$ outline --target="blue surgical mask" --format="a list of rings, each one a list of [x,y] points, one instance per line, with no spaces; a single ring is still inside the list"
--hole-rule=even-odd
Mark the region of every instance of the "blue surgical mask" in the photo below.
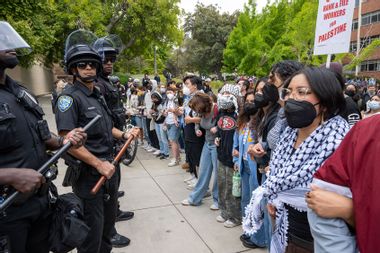
[[[376,101],[368,101],[367,104],[367,109],[375,110],[379,110],[380,108],[380,102]]]

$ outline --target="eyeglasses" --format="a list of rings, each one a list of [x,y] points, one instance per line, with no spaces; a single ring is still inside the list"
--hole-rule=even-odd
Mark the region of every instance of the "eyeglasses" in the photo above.
[[[105,63],[105,64],[109,62],[114,63],[116,61],[116,57],[115,56],[111,56],[109,57],[105,57],[103,63]]]
[[[292,94],[295,100],[304,100],[308,95],[312,94],[312,92],[310,88],[304,87],[299,87],[294,90],[287,88],[282,88],[280,89],[280,93],[279,95],[281,100],[284,101],[288,100]]]
[[[77,66],[78,69],[83,69],[81,70],[85,69],[88,65],[91,69],[97,68],[97,63],[95,62],[90,61],[87,61],[83,62],[78,62],[76,66]]]

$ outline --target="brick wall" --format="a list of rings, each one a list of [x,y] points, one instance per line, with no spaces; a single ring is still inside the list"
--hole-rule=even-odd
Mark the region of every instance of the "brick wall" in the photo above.
[[[371,36],[380,35],[380,22],[377,22],[377,23],[361,26],[360,37],[363,38],[367,36],[369,37]],[[380,0],[362,0],[362,15],[368,13],[380,10]],[[369,77],[373,77],[377,79],[380,79],[380,72],[361,72],[360,71],[359,76]],[[369,60],[373,60],[380,59],[380,48],[378,48],[366,59]],[[353,30],[351,34],[351,41],[357,41],[357,30]],[[355,8],[354,12],[354,16],[353,19],[358,19],[358,8]],[[344,58],[343,63],[346,64],[350,61]]]

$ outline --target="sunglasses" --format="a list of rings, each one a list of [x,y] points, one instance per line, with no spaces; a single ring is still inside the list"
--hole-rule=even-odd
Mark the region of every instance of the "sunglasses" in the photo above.
[[[108,63],[109,62],[114,63],[116,61],[116,57],[114,56],[110,57],[105,57],[103,63]]]
[[[97,68],[98,64],[95,62],[89,61],[85,61],[87,62],[78,62],[76,66],[77,66],[78,69],[84,69],[88,66],[92,69]]]

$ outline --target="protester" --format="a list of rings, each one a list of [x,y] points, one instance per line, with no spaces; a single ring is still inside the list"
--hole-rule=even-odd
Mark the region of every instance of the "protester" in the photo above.
[[[162,128],[165,120],[164,111],[164,104],[165,102],[163,98],[161,93],[158,91],[154,91],[151,96],[151,97],[153,104],[150,114],[152,115],[152,119],[154,120],[155,124],[155,129],[156,133],[159,143],[159,148],[160,152],[155,156],[159,158],[160,159],[165,159],[170,156],[169,155],[169,148],[168,144],[167,139],[163,134]]]
[[[380,113],[380,95],[373,95],[367,103],[366,107],[367,109],[367,111],[363,113],[363,118],[366,118],[371,116],[376,115]]]
[[[199,125],[201,118],[188,106],[189,102],[196,93],[201,92],[202,86],[202,81],[200,77],[189,75],[183,79],[184,84],[183,89],[183,94],[189,97],[184,101],[184,117],[185,125],[184,130],[185,142],[186,160],[189,165],[189,169],[190,177],[184,180],[187,183],[193,188],[197,182],[198,174],[197,170],[198,170],[200,159],[201,153],[204,143],[204,134],[198,137],[195,131],[199,129]]]
[[[313,244],[309,226],[307,221],[306,210],[305,194],[309,189],[309,185],[312,179],[312,175],[333,152],[344,137],[349,128],[347,122],[338,113],[346,107],[340,84],[333,73],[325,69],[313,68],[305,68],[297,73],[285,82],[281,97],[285,102],[285,115],[289,126],[284,131],[270,161],[270,175],[265,183],[252,193],[252,199],[246,210],[246,215],[243,222],[243,227],[246,233],[253,234],[260,228],[263,218],[260,203],[263,197],[268,198],[270,202],[268,206],[270,214],[275,220],[277,230],[275,230],[271,240],[271,251],[278,252],[294,252],[298,250],[305,252],[313,252]]]
[[[198,180],[192,192],[187,199],[182,201],[182,205],[200,205],[208,189],[212,174],[214,174],[213,191],[212,190],[213,203],[210,207],[211,210],[219,210],[218,203],[217,169],[217,150],[215,145],[216,131],[217,133],[216,122],[218,110],[216,104],[214,104],[210,96],[203,93],[196,93],[189,103],[189,107],[201,117],[200,125],[205,131],[205,142],[202,151],[200,161],[200,172]]]
[[[165,110],[165,115],[166,117],[164,122],[164,126],[167,137],[170,143],[171,148],[172,152],[172,159],[168,165],[170,167],[174,166],[179,165],[180,159],[180,150],[178,141],[180,133],[180,129],[178,115],[178,101],[175,96],[176,89],[172,87],[168,87],[166,92],[167,100],[164,106]]]
[[[249,145],[254,143],[255,136],[254,135],[255,131],[250,126],[250,122],[256,113],[257,109],[254,103],[254,90],[247,92],[244,99],[245,103],[239,114],[237,124],[237,129],[235,133],[234,142],[233,160],[235,167],[237,167],[241,176],[241,204],[242,216],[244,216],[244,211],[251,198],[251,194],[259,185],[257,166],[256,161],[250,157],[248,153],[247,153]],[[261,232],[256,234],[251,237],[250,235],[243,234],[239,237],[245,247],[254,248],[266,246],[264,228]]]
[[[238,169],[234,167],[232,155],[234,136],[237,125],[237,115],[238,109],[237,97],[239,96],[240,92],[239,86],[229,84],[225,84],[221,89],[218,95],[217,106],[218,104],[219,113],[217,119],[217,128],[218,126],[217,136],[215,143],[217,147],[218,161],[218,170],[217,174],[218,188],[218,198],[219,208],[221,212],[216,218],[217,221],[223,223],[225,227],[230,228],[241,225],[241,209],[240,198],[236,197],[232,195],[232,179],[234,171]]]
[[[378,227],[380,223],[378,197],[380,193],[378,185],[379,177],[378,163],[379,159],[379,132],[377,127],[380,123],[380,117],[376,115],[359,122],[352,128],[335,152],[314,175],[312,191],[306,195],[306,200],[310,209],[307,214],[314,240],[315,252],[361,252],[366,253],[378,251],[380,234]],[[356,242],[359,247],[357,251]]]

